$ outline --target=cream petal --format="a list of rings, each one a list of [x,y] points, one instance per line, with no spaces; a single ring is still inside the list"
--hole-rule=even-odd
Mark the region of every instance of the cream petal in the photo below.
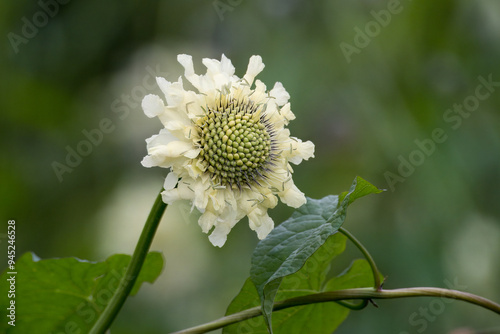
[[[270,92],[270,95],[275,98],[276,103],[278,106],[282,106],[287,103],[290,98],[290,94],[286,91],[281,82],[276,82],[273,88]]]
[[[185,77],[187,78],[196,75],[194,69],[194,67],[191,55],[183,54],[179,54],[177,57],[178,62],[184,67],[185,71]]]
[[[212,189],[212,191],[209,191],[209,196],[212,203],[213,208],[218,211],[222,211],[224,210],[226,206],[224,193],[225,193],[224,189]]]
[[[196,161],[196,167],[202,172],[204,172],[207,168],[208,163],[205,162],[199,159],[197,160]]]
[[[225,243],[227,239],[227,236],[231,230],[231,228],[228,224],[218,223],[215,228],[214,230],[209,237],[210,242],[215,246],[220,247],[222,247]]]
[[[246,73],[243,78],[249,86],[251,86],[256,76],[263,70],[265,66],[262,61],[262,57],[258,56],[255,55],[250,58]]]
[[[205,66],[207,69],[207,73],[212,74],[210,75],[219,74],[221,71],[221,65],[219,61],[215,59],[205,58],[204,59],[203,57],[202,62]]]
[[[188,173],[191,178],[196,179],[199,177],[201,177],[206,169],[206,165],[199,159],[194,159],[184,166],[184,168]],[[201,181],[196,181],[196,183],[199,183],[203,181]]]
[[[164,189],[167,190],[174,189],[178,182],[178,176],[174,172],[170,172],[166,177],[164,183]]]
[[[281,130],[277,132],[276,136],[276,140],[282,147],[282,149],[287,149],[291,146],[287,143],[290,141],[290,130],[287,128],[282,128]]]
[[[160,134],[154,135],[146,139],[147,147],[152,147],[158,145],[165,145],[173,141],[177,140],[177,138],[169,131],[165,129],[161,129],[159,133]]]
[[[190,163],[186,165],[185,168],[187,171],[190,177],[195,179],[196,178],[201,174],[201,171],[196,167],[198,166],[191,164],[193,163]]]
[[[165,106],[163,102],[159,96],[153,94],[149,94],[144,97],[141,104],[143,110],[147,117],[152,118],[162,114],[165,110]]]
[[[157,77],[156,80],[158,85],[164,94],[167,102],[168,106],[179,106],[184,100],[184,96],[186,92],[183,87],[182,80],[180,76],[177,82],[172,83],[161,77]]]
[[[223,54],[221,60],[222,61],[220,61],[213,59],[205,58],[201,61],[207,68],[207,73],[212,75],[223,74],[229,77],[233,76],[235,72],[235,69],[230,60]]]
[[[310,141],[303,142],[299,139],[294,137],[290,137],[294,139],[291,143],[292,147],[293,147],[292,152],[293,152],[288,159],[290,163],[299,164],[304,160],[308,160],[310,158],[314,157],[314,152],[315,148],[314,144]]]
[[[274,208],[278,203],[278,198],[267,188],[265,189],[269,192],[266,195],[264,201],[260,205],[268,208]]]
[[[287,120],[286,124],[288,124],[288,122],[295,119],[296,117],[292,111],[291,110],[290,103],[286,103],[280,110],[280,114]]]
[[[273,104],[269,103],[266,112],[268,115],[270,121],[273,125],[276,130],[279,130],[283,128],[292,120],[295,119],[295,115],[293,113],[290,108],[290,103],[286,103],[282,108],[278,107],[276,103]]]
[[[165,157],[178,157],[185,154],[194,149],[190,143],[182,141],[173,141],[165,145],[160,145],[154,146],[148,149],[148,153],[151,155],[161,155]]]
[[[244,212],[246,216],[255,209],[257,204],[263,202],[263,195],[254,189],[256,188],[254,187],[251,189],[247,189],[243,188],[242,190],[237,193],[237,199],[239,203],[237,204],[238,208]]]
[[[152,167],[156,166],[166,168],[171,167],[173,163],[171,160],[164,157],[160,155],[156,155],[152,154],[143,158],[141,162],[141,164],[145,167]]]
[[[283,127],[279,124],[284,124],[283,117],[279,112],[279,107],[275,104],[277,103],[268,103],[267,102],[265,111],[268,119],[273,125],[274,129]]]
[[[161,120],[165,127],[165,129],[169,130],[173,132],[180,131],[178,130],[183,130],[186,126],[186,124],[184,122],[175,120],[168,120],[168,118],[166,117],[161,117]]]
[[[187,158],[192,159],[197,158],[201,150],[200,148],[193,148],[189,150],[184,152],[185,153],[181,154]]]
[[[216,224],[214,229],[208,238],[213,245],[219,247],[223,247],[226,242],[227,236],[231,230],[238,221],[235,219],[233,214],[231,213],[229,216],[219,217]]]
[[[192,188],[194,192],[194,199],[193,204],[201,211],[205,210],[207,207],[209,199],[209,191],[212,190],[209,186],[208,177],[207,180],[203,180],[203,178],[200,178],[193,182],[191,189]]]
[[[149,168],[158,166],[157,162],[156,161],[153,157],[149,156],[145,156],[142,160],[141,163],[143,167]]]
[[[217,219],[216,215],[209,211],[205,211],[200,217],[198,221],[198,223],[204,233],[208,233],[212,227],[216,224]]]
[[[166,106],[164,113],[158,116],[160,120],[167,130],[182,130],[193,125],[187,114],[187,111],[179,110],[179,107],[172,107]],[[185,108],[185,104],[183,107]]]
[[[210,240],[214,246],[222,247],[227,239],[227,236],[236,223],[243,217],[239,216],[237,210],[232,209],[226,206],[226,208],[221,212],[217,212],[217,220],[215,225],[215,229],[209,237],[209,241]]]
[[[274,227],[274,222],[267,213],[267,211],[256,208],[248,215],[249,221],[249,225],[252,230],[256,231],[259,239],[264,239],[270,232]]]
[[[256,79],[255,84],[255,88],[253,93],[251,97],[254,102],[257,103],[266,103],[268,99],[268,97],[266,91],[266,85],[261,81]]]
[[[178,62],[183,66],[185,70],[185,74],[184,75],[189,82],[196,88],[197,88],[200,92],[202,87],[201,83],[201,79],[200,76],[195,74],[194,67],[192,59],[192,56],[184,54],[180,54],[177,58]]]
[[[166,190],[161,193],[162,197],[162,201],[167,204],[172,204],[176,201],[180,199],[177,189],[173,189],[169,190]]]
[[[221,71],[229,76],[233,76],[235,72],[235,68],[232,63],[230,59],[228,59],[223,53],[221,59],[220,65],[221,63]]]
[[[182,182],[184,178],[182,178],[179,182],[177,188],[170,189],[166,189],[161,193],[163,202],[167,204],[171,204],[176,201],[179,200],[192,200],[194,195],[194,194],[185,183]]]
[[[166,97],[166,95],[169,94],[170,85],[170,82],[165,79],[166,78],[160,77],[156,77],[156,82],[160,89]]]
[[[306,203],[306,199],[304,193],[303,193],[297,188],[293,182],[294,181],[290,181],[285,188],[285,190],[279,194],[281,201],[289,206],[296,208],[300,207],[301,206]]]
[[[149,155],[163,155],[166,157],[174,157],[185,156],[189,158],[193,158],[198,156],[200,149],[194,147],[192,142],[180,140],[169,131],[166,129],[161,129],[159,134],[146,139],[148,151]]]
[[[227,59],[223,54],[221,63],[218,60],[205,58],[202,62],[207,68],[207,74],[204,76],[208,83],[210,80],[210,86],[215,88],[219,90],[225,87],[230,86],[232,82],[237,80],[236,76],[233,80],[234,67],[229,59]]]

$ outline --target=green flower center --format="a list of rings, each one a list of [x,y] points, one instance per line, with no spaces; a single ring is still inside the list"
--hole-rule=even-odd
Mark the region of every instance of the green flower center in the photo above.
[[[247,184],[258,183],[258,179],[262,178],[267,164],[271,158],[272,141],[271,137],[272,131],[271,127],[267,122],[261,109],[250,101],[240,101],[230,98],[223,98],[218,103],[216,109],[209,108],[202,120],[200,128],[200,156],[208,165],[207,170],[211,175],[213,182],[220,185],[241,188],[241,184]]]

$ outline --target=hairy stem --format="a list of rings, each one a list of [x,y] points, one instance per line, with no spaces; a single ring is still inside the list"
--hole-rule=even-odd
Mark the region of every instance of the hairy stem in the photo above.
[[[158,195],[149,214],[125,274],[122,278],[117,289],[104,310],[88,334],[102,334],[108,329],[125,302],[132,289],[141,269],[148,252],[159,223],[167,205],[162,201],[161,194]]]
[[[367,288],[348,289],[307,295],[284,300],[276,302],[272,311],[277,311],[292,307],[311,304],[343,300],[362,299],[389,299],[426,296],[447,298],[460,300],[477,305],[494,312],[500,315],[500,305],[490,300],[473,294],[460,291],[440,288],[422,287],[415,287],[390,290]],[[205,324],[176,332],[171,334],[187,334],[204,333],[255,317],[262,315],[260,306],[236,313]]]
[[[367,249],[363,246],[361,242],[354,237],[354,235],[353,235],[344,228],[340,227],[338,231],[346,236],[362,253],[368,262],[371,268],[373,274],[374,280],[374,286],[376,290],[380,290],[382,286],[382,284],[380,278],[381,275],[379,271],[373,258]]]

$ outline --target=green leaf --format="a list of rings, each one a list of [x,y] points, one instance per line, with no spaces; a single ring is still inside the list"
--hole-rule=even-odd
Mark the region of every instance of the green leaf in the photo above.
[[[347,289],[369,287],[373,287],[374,283],[373,274],[370,266],[368,262],[364,259],[356,259],[344,272],[328,281],[325,286],[325,291],[334,291],[338,290]],[[383,279],[383,275],[380,275],[381,279]]]
[[[90,262],[72,258],[51,259],[41,260],[32,253],[26,253],[16,262],[15,289],[15,307],[15,327],[8,325],[6,321],[2,321],[0,325],[0,333],[87,333],[104,309],[117,287],[131,258],[129,255],[117,254],[110,257],[103,262]],[[135,295],[143,282],[154,282],[161,272],[163,265],[163,258],[161,254],[156,252],[150,252],[147,257],[131,293]],[[0,291],[9,291],[7,278],[11,277],[6,270],[0,277]],[[5,310],[9,306],[7,298],[2,298],[0,302],[0,309]]]
[[[291,298],[320,292],[351,288],[368,287],[373,285],[373,278],[370,266],[366,260],[357,260],[346,270],[338,276],[333,278],[327,282],[325,278],[330,266],[331,260],[345,249],[346,237],[339,233],[331,237],[314,255],[309,258],[303,268],[294,274],[284,277],[276,296],[276,300],[283,300]],[[307,305],[284,309],[273,313],[272,322],[275,334],[331,333],[346,319],[350,310],[334,302]],[[248,278],[240,292],[228,307],[227,315],[260,305],[260,298],[256,289],[251,280]],[[268,330],[263,317],[258,317],[240,322],[224,328],[223,334],[251,333],[256,334],[267,334]]]
[[[364,196],[371,194],[376,194],[385,191],[384,189],[379,189],[370,183],[358,176],[357,176],[354,181],[349,191],[341,193],[339,197],[340,197],[339,201],[342,202],[349,193],[348,205],[352,204],[355,200]]]
[[[357,199],[372,193],[378,193],[382,191],[378,189],[360,177],[356,177],[348,193],[341,195],[342,200],[339,205],[339,196],[330,195],[319,200],[307,198],[307,203],[294,212],[290,218],[271,231],[269,235],[257,245],[252,256],[251,278],[260,297],[264,317],[270,333],[272,333],[271,320],[272,310],[276,294],[283,278],[296,272],[304,265],[308,258],[324,244],[330,235],[335,234],[342,225],[346,217],[346,211],[348,206]]]

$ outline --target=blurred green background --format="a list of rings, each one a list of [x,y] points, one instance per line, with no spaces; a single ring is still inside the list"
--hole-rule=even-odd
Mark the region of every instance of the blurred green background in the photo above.
[[[357,174],[388,192],[363,199],[352,206],[345,225],[370,249],[387,279],[385,288],[420,286],[456,287],[500,302],[500,114],[500,22],[500,2],[495,0],[345,1],[264,0],[166,1],[45,1],[3,1],[0,5],[0,30],[3,37],[0,67],[1,191],[0,211],[2,216],[1,249],[6,252],[5,236],[7,219],[17,220],[17,254],[31,250],[43,258],[72,256],[97,261],[119,251],[130,254],[167,170],[143,168],[139,163],[146,152],[145,139],[158,132],[161,123],[144,115],[139,104],[145,94],[162,94],[154,85],[155,74],[174,82],[184,71],[175,58],[180,52],[193,55],[196,71],[205,73],[201,58],[220,58],[223,53],[233,61],[238,76],[244,75],[250,55],[260,54],[267,68],[258,77],[270,87],[279,80],[289,92],[296,120],[289,124],[293,135],[316,144],[316,157],[295,168],[294,181],[307,196],[317,198],[346,191]],[[130,298],[113,327],[113,333],[166,333],[221,317],[248,275],[251,252],[258,241],[245,220],[236,226],[223,249],[213,248],[198,226],[196,213],[189,214],[190,204],[182,202],[168,208],[152,249],[164,251],[166,266],[155,285],[145,285],[137,297]],[[379,307],[352,313],[336,333],[451,333],[458,328],[487,329],[500,333],[498,315],[460,302],[444,303],[426,298],[379,301]],[[53,163],[64,163],[69,151],[79,149],[87,154],[57,176]],[[332,268],[338,274],[358,254],[351,246]],[[277,223],[287,218],[293,210],[281,204],[269,213]],[[441,143],[429,144],[435,128],[442,129]],[[95,144],[85,147],[86,133],[93,133]],[[466,103],[462,114],[447,110]],[[489,91],[478,77],[494,81]],[[415,141],[427,143],[425,155]],[[105,127],[102,138],[94,131]],[[408,169],[403,160],[418,166]]]

